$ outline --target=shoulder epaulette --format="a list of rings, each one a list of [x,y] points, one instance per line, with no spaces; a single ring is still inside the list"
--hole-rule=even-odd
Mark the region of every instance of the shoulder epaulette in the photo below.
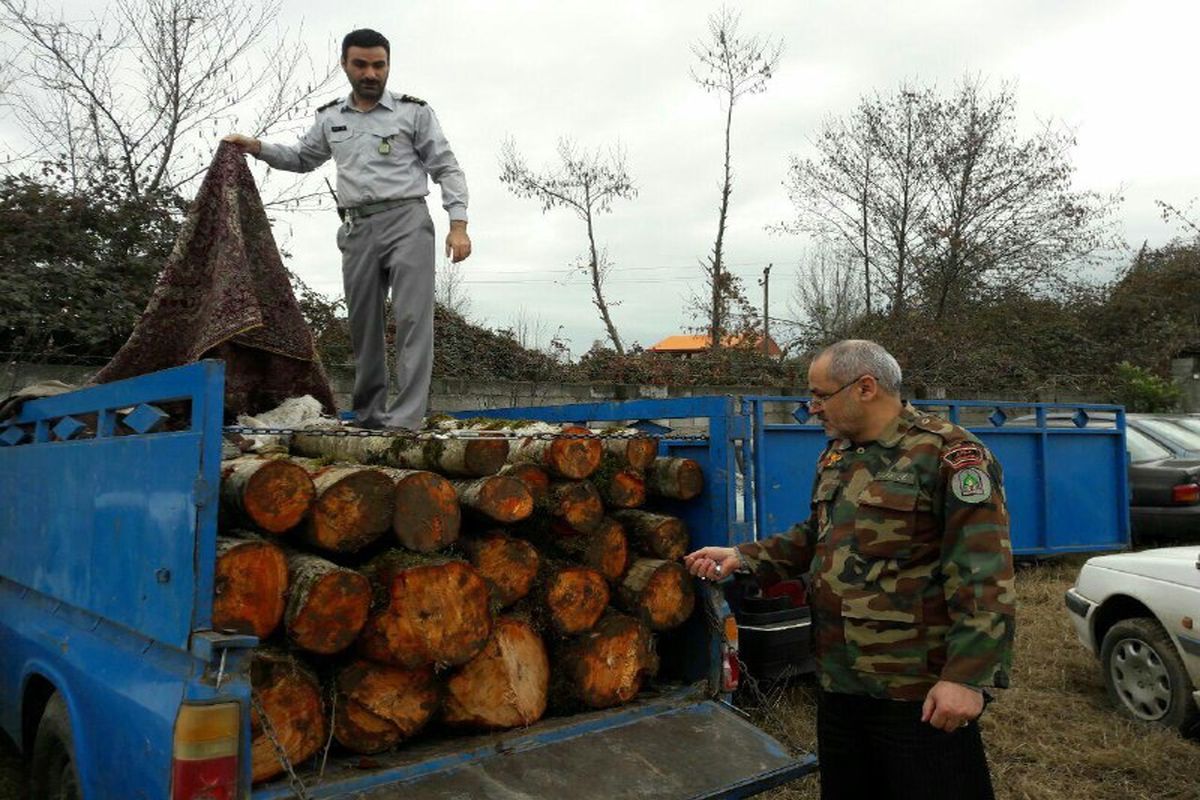
[[[323,105],[319,106],[316,110],[318,113],[325,110],[337,105],[342,102],[343,98],[337,98]]]
[[[400,96],[400,102],[405,102],[414,103],[423,106],[427,105],[426,101],[422,99],[406,94]]]

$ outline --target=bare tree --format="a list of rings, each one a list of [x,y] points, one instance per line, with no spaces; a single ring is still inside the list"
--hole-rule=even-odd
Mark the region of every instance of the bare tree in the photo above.
[[[282,37],[270,42],[267,35],[280,12],[280,0],[117,0],[103,14],[82,22],[65,18],[23,0],[0,0],[0,29],[12,34],[21,45],[12,58],[17,79],[8,86],[8,102],[42,157],[63,154],[75,182],[104,168],[116,168],[129,197],[176,191],[202,173],[219,136],[239,125],[260,134],[306,114],[314,96],[328,85],[333,70],[318,75],[309,67],[304,49]]]
[[[613,199],[631,199],[638,194],[626,167],[624,152],[618,148],[605,154],[600,151],[580,151],[571,139],[563,138],[558,143],[559,166],[539,173],[529,168],[512,139],[506,139],[501,150],[501,181],[518,197],[534,198],[541,203],[543,212],[561,206],[571,211],[585,223],[588,247],[585,263],[578,266],[589,275],[593,292],[593,303],[598,310],[614,349],[623,356],[624,349],[609,308],[613,303],[606,301],[603,292],[604,281],[612,267],[605,250],[596,246],[595,217],[610,210]]]
[[[798,266],[789,303],[789,312],[801,327],[808,345],[817,346],[850,337],[853,326],[864,312],[864,293],[855,273],[857,254],[851,249],[820,244],[811,249]]]
[[[718,218],[718,228],[712,252],[703,264],[710,297],[709,321],[711,348],[719,350],[727,324],[727,312],[729,300],[743,297],[736,277],[724,270],[724,238],[727,226],[733,175],[731,163],[731,136],[733,109],[737,101],[747,95],[765,92],[768,81],[776,69],[783,50],[783,41],[753,36],[743,37],[739,32],[740,16],[724,5],[721,10],[708,17],[708,36],[694,43],[691,49],[699,64],[691,70],[692,79],[706,91],[718,93],[725,108],[723,178]]]
[[[965,80],[949,98],[904,85],[891,97],[864,98],[848,118],[827,120],[814,144],[817,154],[809,159],[792,158],[786,183],[797,216],[782,229],[816,234],[819,240],[852,248],[864,265],[864,287],[879,286],[894,317],[913,302],[938,321],[957,305],[1000,290],[1034,291],[1110,245],[1106,220],[1117,200],[1072,188],[1072,135],[1049,125],[1031,137],[1017,135],[1014,94],[1006,87],[990,95],[975,80]]]
[[[465,319],[469,316],[471,305],[471,299],[465,288],[463,275],[461,266],[446,259],[436,271],[435,299],[437,304],[457,314]]]

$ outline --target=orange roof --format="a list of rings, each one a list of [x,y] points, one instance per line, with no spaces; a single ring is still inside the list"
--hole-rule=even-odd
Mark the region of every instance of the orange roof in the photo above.
[[[708,334],[680,334],[670,336],[651,346],[647,350],[657,352],[698,352],[709,349],[711,340]],[[748,337],[757,347],[762,339],[755,334],[751,334],[747,336],[726,336],[723,343],[727,347],[734,347],[746,343]],[[769,338],[767,350],[773,355],[779,355],[782,351],[774,340]]]

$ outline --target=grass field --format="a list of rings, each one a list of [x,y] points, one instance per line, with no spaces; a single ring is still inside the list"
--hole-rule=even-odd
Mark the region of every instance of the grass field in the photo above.
[[[1016,578],[1019,601],[1013,687],[1000,693],[981,721],[998,800],[1200,800],[1200,738],[1185,738],[1167,730],[1128,721],[1116,712],[1107,696],[1098,662],[1078,641],[1064,610],[1063,593],[1073,582],[1083,558],[1021,567]],[[812,684],[798,683],[770,692],[768,701],[754,711],[755,720],[795,749],[815,752],[815,720]],[[811,800],[820,796],[815,775],[764,795],[775,800]]]

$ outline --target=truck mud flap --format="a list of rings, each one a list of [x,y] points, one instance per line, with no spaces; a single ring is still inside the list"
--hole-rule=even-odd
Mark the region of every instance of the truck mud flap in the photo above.
[[[815,771],[815,756],[796,756],[729,706],[714,700],[696,700],[692,691],[690,700],[669,697],[608,711],[544,721],[528,729],[495,736],[456,738],[363,762],[349,759],[326,773],[323,781],[308,784],[311,798],[351,798],[355,800],[428,799],[548,800],[569,797],[575,800],[622,798],[734,798],[750,796]],[[254,792],[254,800],[275,800],[293,796],[286,783]]]

